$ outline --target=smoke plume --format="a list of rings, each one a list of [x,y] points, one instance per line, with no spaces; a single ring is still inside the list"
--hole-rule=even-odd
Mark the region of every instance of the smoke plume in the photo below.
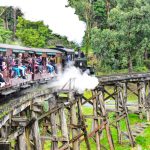
[[[69,66],[71,67],[66,68],[63,73],[58,76],[58,80],[53,84],[58,87],[56,88],[59,89],[65,89],[70,90],[68,89],[73,89],[80,93],[83,93],[87,88],[87,90],[91,90],[95,88],[98,84],[98,80],[97,78],[93,76],[89,76],[86,72],[82,73],[79,69],[73,66]]]

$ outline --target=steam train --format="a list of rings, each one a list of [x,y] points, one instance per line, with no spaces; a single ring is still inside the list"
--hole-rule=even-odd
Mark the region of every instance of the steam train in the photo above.
[[[75,58],[74,51],[73,49],[69,49],[65,48],[62,46],[57,46],[53,48],[48,49],[38,48],[33,48],[18,46],[16,45],[0,44],[0,57],[4,57],[6,64],[6,69],[0,72],[3,76],[4,80],[8,83],[3,87],[0,87],[0,95],[6,95],[4,96],[11,94],[15,92],[16,87],[20,89],[24,89],[29,87],[32,85],[31,84],[39,82],[39,83],[43,83],[51,79],[52,77],[46,70],[46,64],[47,58],[51,57],[55,58],[55,63],[57,67],[57,68],[61,70],[65,65],[66,63],[66,59],[69,54],[71,61],[74,61],[75,66],[79,68],[83,71],[90,70],[88,71],[92,74],[94,73],[92,69],[92,67],[88,67],[87,64],[87,59],[85,58]],[[42,73],[36,72],[34,68],[34,72],[31,74],[27,74],[27,78],[26,79],[18,78],[18,79],[11,77],[11,68],[12,70],[9,60],[11,58],[18,58],[18,57],[21,52],[22,56],[22,59],[25,60],[29,58],[34,59],[34,57],[41,57],[42,59],[43,71]]]

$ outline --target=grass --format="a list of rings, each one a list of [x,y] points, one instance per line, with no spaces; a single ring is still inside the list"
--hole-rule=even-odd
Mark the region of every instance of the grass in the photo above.
[[[145,129],[143,134],[137,137],[136,138],[136,143],[142,146],[142,150],[150,150],[150,127],[146,128],[148,129]]]
[[[150,127],[145,130],[143,135],[141,136],[143,137],[139,136],[136,139],[137,144],[140,144],[144,150],[149,150],[150,148]],[[124,141],[121,146],[120,143],[119,145],[117,138],[117,133],[116,128],[115,130],[112,126],[111,128],[111,132],[113,137],[115,148],[117,150],[130,150],[131,148],[130,144],[129,146],[129,142],[128,140],[124,140]],[[131,126],[137,123],[145,122],[147,120],[143,119],[145,120],[140,120],[138,116],[134,114],[129,114],[129,118]],[[109,145],[107,141],[106,135],[105,131],[103,134],[103,138],[101,140],[101,144],[102,144],[107,148],[109,149]],[[83,113],[87,115],[92,113],[92,108],[88,107],[83,107]],[[92,123],[92,120],[91,119],[87,119],[86,122],[88,126],[87,131],[88,129],[88,133],[91,129]],[[93,150],[97,149],[96,148],[96,145],[94,141],[92,139],[88,139],[90,140],[91,148]],[[121,121],[120,125],[122,130],[125,131],[126,131],[126,127],[124,119],[123,121]],[[114,113],[111,113],[110,112],[109,117],[110,122],[114,120]],[[85,143],[82,143],[81,146],[81,150],[86,150],[86,146]],[[143,144],[142,141],[145,141]]]

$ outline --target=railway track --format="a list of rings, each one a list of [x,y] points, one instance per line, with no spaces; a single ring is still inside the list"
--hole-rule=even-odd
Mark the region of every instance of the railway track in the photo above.
[[[149,80],[150,78],[150,74],[149,72],[147,73],[137,73],[127,74],[115,75],[101,76],[97,76],[98,80],[99,80],[100,84],[109,83],[120,82],[120,81],[124,82],[129,81],[133,82],[136,81],[140,81]]]

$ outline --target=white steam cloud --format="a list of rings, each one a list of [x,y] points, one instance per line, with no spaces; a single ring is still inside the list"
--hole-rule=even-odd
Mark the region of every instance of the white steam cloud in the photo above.
[[[99,83],[97,78],[93,76],[89,76],[87,73],[83,73],[77,68],[73,66],[70,67],[65,69],[64,73],[63,74],[58,76],[58,81],[57,81],[53,84],[55,85],[60,89],[73,89],[79,92],[79,93],[83,93],[86,89],[89,90],[91,90],[95,88],[98,84]]]

